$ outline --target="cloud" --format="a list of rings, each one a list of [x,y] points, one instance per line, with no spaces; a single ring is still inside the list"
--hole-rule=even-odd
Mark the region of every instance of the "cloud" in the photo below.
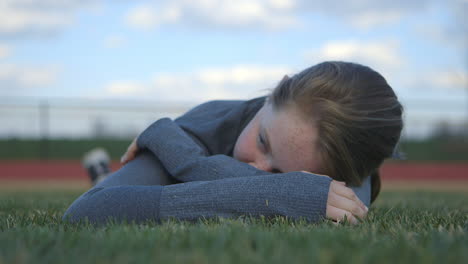
[[[462,52],[468,56],[466,47],[468,46],[468,24],[466,21],[466,15],[468,12],[468,0],[455,0],[453,1],[447,1],[445,9],[439,10],[439,12],[444,14],[451,18],[438,23],[435,23],[431,21],[424,21],[416,25],[414,31],[422,37],[441,43],[444,47],[448,46],[452,46],[463,51]]]
[[[468,56],[467,52],[468,40],[468,25],[466,17],[466,14],[468,14],[468,0],[456,0],[452,2],[450,7],[453,15],[453,18],[446,27],[445,30],[446,34],[446,38],[453,42],[460,47],[465,52],[465,56]]]
[[[322,47],[317,50],[305,51],[304,56],[308,61],[317,62],[328,60],[339,60],[355,62],[367,65],[377,69],[384,69],[391,70],[396,69],[402,66],[406,63],[403,57],[400,53],[398,43],[395,41],[378,41],[368,42],[353,40],[346,40],[342,41],[334,41],[325,43]]]
[[[334,60],[353,62],[368,66],[383,75],[385,78],[398,94],[407,92],[409,88],[412,88],[414,83],[414,68],[412,68],[411,62],[406,59],[401,52],[399,42],[394,40],[374,40],[372,41],[348,40],[325,42],[320,48],[314,50],[304,51],[304,59],[311,64],[315,64],[323,61]]]
[[[216,69],[218,68],[205,69],[198,71],[196,74],[197,79],[203,84],[208,85],[246,85],[254,83],[261,83],[266,81],[279,79],[290,70],[284,67],[263,67],[246,65],[244,66],[237,66],[230,68],[226,68]]]
[[[468,89],[468,72],[461,70],[455,70],[449,71],[445,70],[441,70],[441,71],[430,74],[425,75],[421,83],[434,87],[438,88],[451,89],[459,89],[461,88]]]
[[[127,42],[127,38],[121,35],[110,35],[105,38],[103,42],[103,46],[110,49],[120,48],[126,45]]]
[[[293,11],[294,1],[290,0],[241,0],[237,1],[223,0],[203,0],[199,1],[183,0],[175,0],[171,1],[160,1],[158,5],[144,5],[133,8],[129,11],[125,17],[125,22],[130,26],[134,28],[146,30],[156,28],[163,25],[178,24],[216,28],[237,28],[260,29],[274,30],[288,28],[298,23],[292,12]]]
[[[237,1],[223,0],[202,0],[198,1],[186,0],[163,0],[132,8],[125,17],[126,23],[134,28],[147,30],[170,24],[194,26],[201,26],[207,28],[237,28],[278,30],[301,26],[303,17],[307,16],[312,19],[317,15],[328,16],[360,29],[368,30],[380,26],[398,23],[404,17],[427,9],[432,0],[417,0],[413,1],[395,0],[384,0],[380,1],[366,0],[352,1],[330,0],[326,1],[316,0],[241,0]]]
[[[393,11],[389,11],[383,12],[379,10],[371,10],[364,12],[362,12],[358,15],[351,16],[348,18],[353,26],[360,29],[367,30],[374,28],[378,26],[393,24],[400,20],[404,15],[400,10]]]
[[[238,66],[219,68],[208,68],[202,69],[192,72],[183,72],[179,73],[169,72],[160,72],[153,75],[150,80],[144,83],[135,81],[121,81],[113,82],[106,87],[105,91],[107,95],[115,97],[124,96],[126,97],[131,96],[139,97],[144,96],[163,101],[203,101],[217,99],[245,99],[266,94],[266,89],[273,88],[279,82],[284,75],[292,72],[291,68],[279,66],[237,65]]]
[[[12,50],[11,46],[10,46],[6,44],[0,44],[0,59],[6,58],[7,57],[11,55],[12,54]]]
[[[313,18],[316,14],[335,18],[359,28],[368,29],[388,24],[397,23],[403,17],[426,9],[433,0],[417,0],[413,1],[393,0],[374,1],[370,0],[349,1],[333,0],[324,1],[314,0],[240,0],[236,1],[226,0],[160,0],[158,1],[147,1],[142,5],[131,8],[125,16],[125,23],[134,28],[148,30],[164,25],[180,25],[214,28],[257,29],[275,30],[288,29],[303,25],[302,20],[305,16]],[[25,37],[38,36],[42,37],[58,34],[74,23],[77,12],[84,9],[92,10],[101,5],[115,3],[110,1],[98,0],[1,0],[0,5],[0,37]],[[461,5],[467,4],[462,0],[456,0]]]
[[[423,12],[435,1],[431,0],[416,0],[412,1],[400,0],[382,0],[378,1],[370,0],[346,1],[336,0],[329,0],[325,1],[317,0],[300,0],[296,6],[297,10],[301,10],[312,15],[319,14],[331,17],[362,30],[368,30],[377,28],[381,26],[395,24],[399,22],[406,16],[412,15]]]
[[[39,1],[29,0],[2,0],[0,3],[0,37],[5,38],[41,37],[45,37],[57,34],[73,23],[75,14],[80,9],[86,7],[91,7],[100,2],[100,0],[43,0]]]
[[[106,92],[112,95],[120,96],[129,95],[134,95],[144,91],[148,88],[139,83],[134,81],[123,80],[119,80],[117,81],[113,81],[106,86],[105,89]]]
[[[340,60],[354,62],[369,66],[381,73],[389,80],[391,84],[398,84],[394,87],[401,91],[405,89],[459,89],[468,88],[468,73],[462,69],[445,69],[433,70],[425,69],[421,70],[421,66],[417,67],[413,65],[402,56],[397,41],[370,41],[370,42],[351,40],[345,40],[343,41],[335,41],[326,43],[316,50],[308,51],[304,53],[306,60],[315,63],[328,60]]]
[[[296,4],[296,1],[294,0],[269,0],[269,3],[272,8],[280,10],[289,10],[294,8]]]
[[[286,74],[290,73],[291,69],[284,67],[267,67],[248,65],[241,65],[228,68],[212,68],[202,69],[192,73],[178,74],[159,73],[154,76],[153,81],[153,88],[157,93],[175,100],[180,99],[180,94],[189,96],[194,100],[205,100],[229,98],[242,98],[244,99],[260,95],[260,93],[265,93],[265,89],[272,88]]]
[[[25,90],[33,88],[44,87],[49,86],[53,84],[57,81],[60,70],[59,66],[26,66],[11,64],[0,64],[0,93],[5,94],[10,94],[19,93]]]
[[[159,25],[163,24],[176,23],[180,20],[182,11],[180,7],[175,5],[173,6],[168,6],[164,7],[160,10],[148,5],[143,5],[134,8],[129,11],[126,17],[126,22],[133,27],[146,30],[151,29]]]

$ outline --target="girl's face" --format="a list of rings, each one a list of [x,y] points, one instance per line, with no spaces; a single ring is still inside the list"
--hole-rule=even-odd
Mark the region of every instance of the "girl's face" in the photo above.
[[[259,111],[241,133],[236,142],[233,155],[235,159],[250,164],[258,169],[270,172],[280,172],[305,171],[317,173],[321,173],[320,158],[317,148],[318,133],[316,128],[312,125],[310,121],[306,121],[294,106],[289,106],[277,111],[274,110],[271,104],[267,102]]]

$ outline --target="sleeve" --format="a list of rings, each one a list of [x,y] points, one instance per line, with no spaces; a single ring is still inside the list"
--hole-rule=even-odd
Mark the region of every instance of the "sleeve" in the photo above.
[[[302,218],[311,222],[316,222],[325,217],[330,179],[331,178],[298,172],[275,174],[258,177],[244,177],[232,178],[209,181],[197,181],[165,186],[161,193],[160,210],[159,214],[162,219],[173,218],[187,220],[193,220],[201,217],[210,218],[218,216],[231,218],[246,215],[257,217],[262,215],[267,217],[284,216],[297,220]]]
[[[281,175],[270,175],[263,177],[244,177],[206,181],[197,181],[164,186],[128,186],[97,187],[90,190],[77,199],[66,211],[62,220],[72,222],[88,221],[93,224],[101,225],[111,221],[141,223],[147,221],[159,221],[173,218],[175,219],[192,221],[197,219],[218,217],[233,218],[246,215],[255,217],[262,216],[268,217],[285,216],[294,219],[304,219],[311,222],[317,222],[325,216],[326,210],[326,201],[330,180],[326,177],[312,177],[316,175],[294,172]]]
[[[360,186],[355,187],[351,187],[351,188],[363,203],[368,207],[370,207],[371,201],[371,176],[368,176],[364,181],[362,185]]]
[[[252,166],[234,159],[225,155],[216,155],[208,156],[204,149],[194,142],[178,125],[168,118],[164,118],[155,122],[146,129],[137,139],[137,144],[140,149],[148,149],[156,156],[171,175],[178,180],[183,182],[196,181],[206,181],[224,178],[252,176],[267,175],[272,174],[265,171],[259,170]]]
[[[237,138],[243,129],[259,110],[264,103],[264,98],[258,98],[247,101],[210,101],[197,106],[173,121],[178,125],[198,144],[207,151],[208,155],[225,154],[231,153],[234,147]]]

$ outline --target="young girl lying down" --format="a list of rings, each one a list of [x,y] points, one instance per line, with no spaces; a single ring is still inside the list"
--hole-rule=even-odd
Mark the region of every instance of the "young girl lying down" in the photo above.
[[[314,223],[325,217],[339,222],[345,218],[354,224],[367,215],[368,207],[376,198],[380,190],[379,167],[385,159],[391,156],[399,139],[402,128],[402,107],[392,89],[381,75],[368,67],[357,64],[344,62],[324,62],[306,69],[291,77],[285,76],[269,96],[243,101],[212,101],[198,106],[173,121],[167,118],[158,120],[141,133],[130,146],[123,158],[124,166],[82,195],[69,207],[64,216],[64,220],[75,222],[85,219],[93,223],[102,224],[109,220],[142,222],[149,220],[159,221],[170,218],[185,220],[216,217],[237,217],[242,215],[271,217],[280,215],[296,219],[302,218]]]

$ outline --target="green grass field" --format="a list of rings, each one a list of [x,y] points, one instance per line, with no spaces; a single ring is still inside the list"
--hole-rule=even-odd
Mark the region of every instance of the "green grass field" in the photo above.
[[[97,146],[105,148],[109,153],[112,159],[118,160],[125,151],[130,143],[132,139],[52,139],[48,140],[26,139],[0,139],[0,160],[50,159],[55,160],[72,160],[81,159],[84,153]],[[442,138],[435,138],[419,141],[402,141],[400,145],[400,149],[405,155],[407,160],[412,161],[443,161],[448,162],[461,161],[468,162],[468,138],[444,137]]]
[[[206,220],[193,223],[170,221],[160,224],[148,223],[143,225],[115,224],[97,228],[86,224],[74,225],[61,223],[61,216],[69,204],[78,196],[78,192],[64,191],[34,192],[2,190],[0,194],[0,263],[147,263],[151,262],[164,263],[294,263],[298,262],[319,263],[468,263],[468,193],[394,192],[383,193],[365,221],[357,226],[342,224],[337,226],[329,221],[313,224],[281,218],[269,219],[257,219],[245,218],[233,220],[222,219]]]

